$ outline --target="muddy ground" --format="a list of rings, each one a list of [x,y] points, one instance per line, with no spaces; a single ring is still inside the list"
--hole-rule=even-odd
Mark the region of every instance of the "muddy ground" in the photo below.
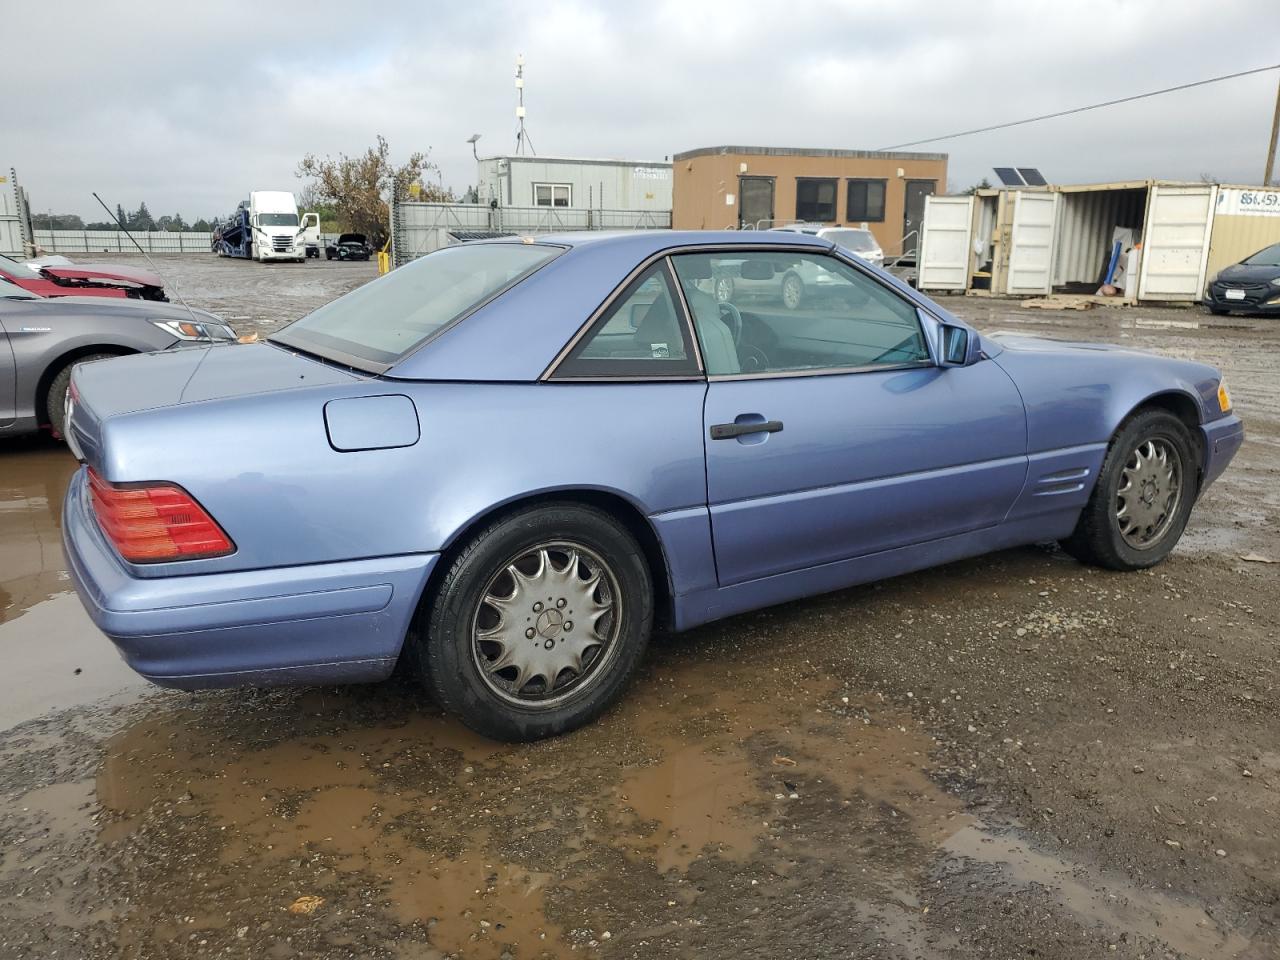
[[[1156,571],[1122,576],[1083,567],[1050,546],[1020,549],[748,615],[655,642],[637,684],[603,720],[570,736],[525,747],[488,744],[438,714],[408,680],[357,688],[187,694],[150,690],[124,668],[70,593],[59,546],[59,503],[73,464],[63,449],[46,440],[0,443],[0,958],[134,958],[743,957],[774,958],[1266,958],[1280,956],[1280,718],[1276,705],[1280,569],[1242,556],[1280,557],[1280,321],[1209,317],[1192,310],[1037,311],[1004,301],[952,298],[945,304],[983,329],[1110,341],[1213,362],[1224,368],[1250,437],[1229,473],[1206,493],[1177,552]],[[189,301],[260,333],[373,276],[368,264],[263,265],[168,256],[160,264]]]

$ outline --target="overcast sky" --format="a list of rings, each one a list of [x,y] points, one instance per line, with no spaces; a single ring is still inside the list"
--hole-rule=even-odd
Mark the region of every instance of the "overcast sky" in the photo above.
[[[538,153],[646,160],[701,146],[738,144],[869,149],[1080,105],[1280,61],[1280,0],[1068,0],[872,2],[586,2],[308,3],[63,2],[6,4],[0,68],[0,168],[15,166],[35,209],[101,219],[90,192],[131,209],[145,199],[154,216],[178,211],[188,218],[228,214],[251,189],[299,189],[294,172],[301,155],[363,151],[381,132],[397,158],[428,149],[446,184],[460,191],[476,180],[468,135],[481,133],[480,155],[514,151],[514,56],[526,55],[527,130]],[[1078,116],[918,147],[950,153],[949,185],[962,190],[1000,165],[1038,165],[1053,183],[1155,177],[1257,183],[1261,179],[1277,81],[1272,72]]]

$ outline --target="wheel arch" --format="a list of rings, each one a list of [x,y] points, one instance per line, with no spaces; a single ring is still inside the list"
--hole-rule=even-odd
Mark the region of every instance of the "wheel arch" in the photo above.
[[[661,625],[668,625],[673,619],[673,589],[670,577],[670,568],[663,545],[654,527],[639,507],[626,497],[614,491],[595,488],[567,488],[543,491],[521,496],[501,503],[471,517],[448,537],[424,587],[418,605],[419,613],[425,612],[434,601],[439,586],[458,551],[462,549],[472,533],[503,517],[534,507],[550,503],[589,506],[604,511],[624,526],[640,546],[653,583],[655,619]]]
[[[1135,416],[1148,410],[1162,410],[1171,414],[1181,421],[1187,428],[1193,443],[1196,455],[1197,481],[1203,475],[1204,465],[1204,437],[1201,428],[1202,420],[1200,403],[1195,397],[1185,391],[1177,389],[1170,389],[1150,395],[1134,406],[1116,426],[1112,436],[1116,434]]]
[[[37,380],[33,400],[33,407],[38,421],[42,424],[47,423],[47,402],[49,390],[58,374],[70,364],[89,356],[108,354],[115,356],[124,356],[139,353],[137,349],[119,344],[90,343],[78,345],[59,354],[48,363]]]

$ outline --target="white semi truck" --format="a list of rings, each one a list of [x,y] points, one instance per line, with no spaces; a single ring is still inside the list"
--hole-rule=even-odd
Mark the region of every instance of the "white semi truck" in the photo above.
[[[302,261],[306,256],[305,228],[301,221],[294,195],[286,191],[252,191],[248,200],[242,202],[233,216],[214,231],[213,250],[221,255],[254,259],[261,262]]]

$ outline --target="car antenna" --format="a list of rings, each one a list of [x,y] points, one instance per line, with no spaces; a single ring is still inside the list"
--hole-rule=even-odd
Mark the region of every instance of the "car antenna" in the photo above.
[[[171,287],[184,308],[188,313],[193,324],[199,325],[200,321],[196,318],[192,309],[185,300],[176,284],[172,283],[169,278],[165,277],[147,252],[141,246],[120,220],[105,203],[96,192],[92,192],[93,196],[106,212],[111,219],[130,240],[138,250],[144,256],[154,272],[165,280],[166,286]]]

